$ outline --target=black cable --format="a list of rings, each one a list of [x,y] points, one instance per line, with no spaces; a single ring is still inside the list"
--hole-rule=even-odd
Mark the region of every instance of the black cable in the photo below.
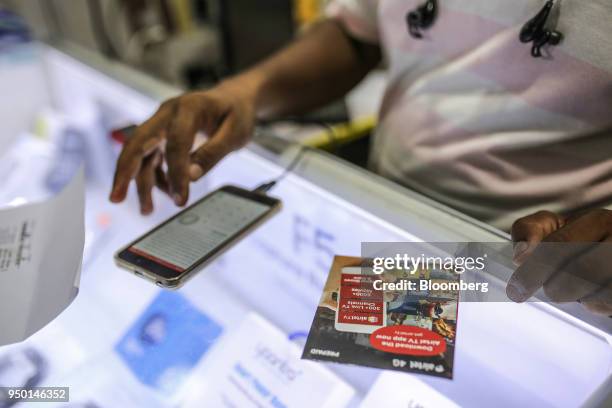
[[[261,184],[252,190],[255,192],[264,194],[269,191],[285,178],[288,174],[292,172],[299,163],[307,150],[314,150],[313,148],[299,143],[299,149],[292,161],[286,166],[283,172],[277,178]],[[324,129],[325,133],[329,136],[330,142],[332,146],[332,150],[337,148],[339,146],[339,142],[336,136],[336,132],[333,126],[323,121],[317,121],[309,120],[308,123],[317,125]],[[274,122],[263,122],[264,125],[269,125]]]
[[[299,149],[295,156],[290,163],[286,166],[284,170],[279,176],[274,179],[267,182],[261,184],[252,190],[255,192],[264,194],[269,191],[286,177],[290,173],[294,170],[299,163],[303,157],[306,151],[311,149],[310,147],[303,145],[299,145]]]
[[[336,151],[336,150],[340,145],[339,141],[337,137],[336,131],[332,125],[328,123],[321,121],[314,121],[311,123],[313,123],[322,127],[326,133],[329,138],[330,142],[330,150],[332,151]]]
[[[321,127],[323,131],[328,136],[331,148],[329,149],[332,151],[336,150],[340,145],[340,141],[338,140],[337,133],[332,124],[328,123],[324,121],[315,119],[307,118],[308,119],[300,118],[291,118],[286,121],[293,124],[302,125],[313,125]],[[276,119],[274,120],[260,120],[259,122],[262,126],[267,127],[273,126],[277,122],[281,122],[285,121]],[[277,136],[281,139],[286,139],[286,137]]]

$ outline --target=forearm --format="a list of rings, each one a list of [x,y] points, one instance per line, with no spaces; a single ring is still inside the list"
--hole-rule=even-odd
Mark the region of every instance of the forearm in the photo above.
[[[266,118],[301,113],[325,104],[342,96],[358,83],[380,60],[380,52],[377,46],[357,42],[349,37],[336,21],[328,20],[319,24],[287,47],[251,69],[227,81],[225,85],[244,87],[253,99],[258,118]]]

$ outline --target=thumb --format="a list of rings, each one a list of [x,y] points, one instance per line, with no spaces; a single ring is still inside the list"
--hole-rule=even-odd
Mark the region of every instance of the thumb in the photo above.
[[[222,159],[228,154],[234,150],[233,145],[229,139],[231,123],[227,118],[211,138],[195,151],[191,154],[189,172],[190,180],[195,181],[199,179],[209,171]]]

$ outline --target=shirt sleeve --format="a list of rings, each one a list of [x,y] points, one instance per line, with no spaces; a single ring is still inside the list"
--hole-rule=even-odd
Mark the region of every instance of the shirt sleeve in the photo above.
[[[338,20],[352,36],[360,40],[371,43],[379,43],[377,7],[378,0],[332,0],[326,8],[325,12],[328,17]]]

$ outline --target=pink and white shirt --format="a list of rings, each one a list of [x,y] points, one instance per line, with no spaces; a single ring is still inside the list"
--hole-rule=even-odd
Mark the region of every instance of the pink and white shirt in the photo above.
[[[547,48],[548,58],[532,58],[531,45],[520,43],[518,37],[522,26],[542,9],[546,0],[438,0],[438,18],[420,41],[408,35],[405,15],[422,4],[425,0],[333,0],[328,9],[329,16],[340,20],[352,35],[367,42],[379,43],[388,61],[389,81],[381,108],[371,158],[373,170],[472,216],[506,229],[519,217],[541,209],[569,212],[592,206],[606,206],[612,202],[612,0],[557,0],[550,18],[565,37],[560,45]]]

